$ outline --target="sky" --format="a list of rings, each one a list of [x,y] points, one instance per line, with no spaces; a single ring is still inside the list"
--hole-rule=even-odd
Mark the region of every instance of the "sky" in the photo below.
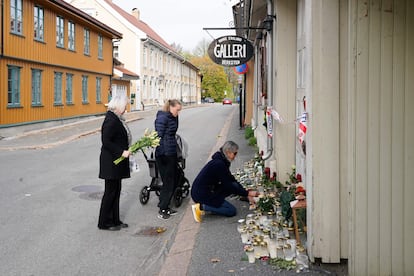
[[[193,51],[199,42],[205,39],[210,41],[224,35],[234,34],[234,30],[203,30],[203,28],[230,28],[233,21],[232,6],[240,1],[237,0],[113,0],[113,2],[124,10],[130,13],[134,7],[140,11],[140,19],[150,26],[156,32],[169,44],[175,43],[181,45],[185,51]]]

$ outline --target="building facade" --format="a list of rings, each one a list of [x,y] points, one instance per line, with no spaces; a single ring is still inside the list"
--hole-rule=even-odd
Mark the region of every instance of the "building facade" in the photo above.
[[[410,108],[414,103],[414,54],[414,2],[407,0],[296,0],[280,0],[254,1],[244,0],[233,7],[236,27],[252,27],[252,29],[239,29],[237,34],[253,41],[255,46],[254,69],[246,74],[247,109],[252,110],[245,123],[253,125],[260,149],[264,151],[267,166],[277,173],[283,184],[292,164],[296,165],[298,173],[302,174],[307,193],[307,247],[312,261],[318,259],[326,263],[338,263],[342,259],[348,259],[348,270],[350,275],[414,275],[414,240],[410,237],[414,229],[413,202],[410,197],[414,190],[411,180],[414,176],[414,145],[407,139],[414,134],[414,124],[410,123],[414,111]],[[272,126],[271,130],[262,126],[265,111]]]
[[[64,1],[4,0],[1,5],[0,40],[0,109],[0,127],[6,127],[37,122],[56,120],[101,114],[106,111],[105,104],[108,100],[113,69],[112,46],[112,39],[122,39],[122,34],[82,12]]]
[[[201,77],[198,69],[179,54],[161,37],[148,25],[140,19],[140,13],[137,8],[133,9],[130,13],[125,11],[110,0],[70,0],[69,2],[92,16],[118,30],[123,33],[123,39],[114,42],[114,57],[120,60],[126,67],[140,76],[139,80],[131,82],[131,96],[135,103],[134,109],[140,109],[144,106],[154,106],[162,104],[166,99],[173,98],[179,99],[186,104],[195,103],[201,101]]]

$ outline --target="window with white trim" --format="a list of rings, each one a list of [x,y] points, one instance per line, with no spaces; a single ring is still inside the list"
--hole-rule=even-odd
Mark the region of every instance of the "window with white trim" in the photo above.
[[[16,107],[20,106],[20,74],[21,68],[16,66],[8,66],[8,107]]]
[[[12,33],[21,34],[23,33],[23,15],[22,0],[11,0],[10,3],[10,23],[11,31]]]
[[[32,69],[32,106],[41,106],[41,98],[42,94],[41,92],[42,84],[41,80],[42,74],[42,70],[38,69]]]
[[[38,6],[34,6],[34,36],[35,40],[42,41],[44,41],[44,10],[42,7]]]
[[[68,23],[68,49],[72,51],[75,51],[75,23],[74,23],[70,21]]]
[[[84,75],[82,77],[82,102],[83,104],[87,104],[88,102],[88,76]]]
[[[56,46],[62,48],[64,47],[64,18],[60,16],[57,16],[56,19]]]
[[[55,72],[54,75],[54,105],[62,105],[62,75],[64,75],[60,72]]]
[[[86,55],[90,55],[90,31],[88,29],[84,29],[84,54]]]

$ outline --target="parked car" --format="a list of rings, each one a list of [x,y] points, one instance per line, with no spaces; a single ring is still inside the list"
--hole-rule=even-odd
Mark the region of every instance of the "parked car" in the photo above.
[[[224,98],[222,102],[223,105],[227,104],[232,105],[232,100],[228,98]]]
[[[206,103],[214,103],[215,102],[213,98],[209,97],[205,97],[207,98],[204,98],[203,102]]]

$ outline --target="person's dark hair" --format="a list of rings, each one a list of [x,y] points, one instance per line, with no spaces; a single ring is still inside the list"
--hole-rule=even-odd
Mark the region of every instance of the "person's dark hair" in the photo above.
[[[181,107],[182,103],[177,99],[171,99],[167,100],[164,104],[164,105],[162,109],[163,111],[168,112],[170,111],[170,107],[175,107],[176,105],[180,105]]]
[[[239,147],[235,142],[231,141],[226,141],[221,148],[222,152],[225,153],[229,151],[230,152],[234,153],[238,151]]]

